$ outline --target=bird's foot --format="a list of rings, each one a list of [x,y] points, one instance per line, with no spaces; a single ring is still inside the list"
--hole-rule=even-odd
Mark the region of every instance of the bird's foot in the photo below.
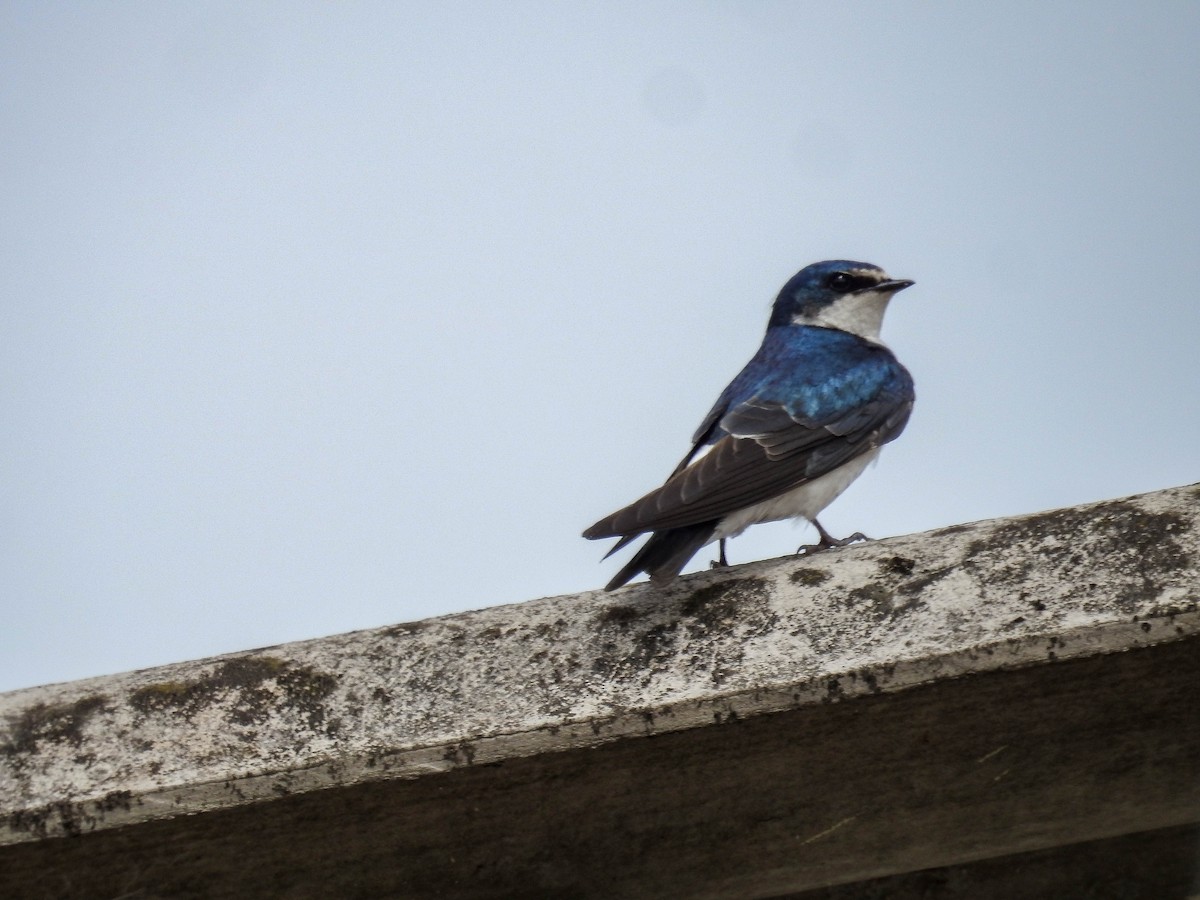
[[[843,547],[857,541],[867,541],[871,539],[859,531],[844,538],[834,538],[814,519],[812,523],[818,531],[820,539],[817,544],[803,545],[796,550],[797,554],[806,556],[831,549]]]
[[[709,568],[712,569],[725,568],[729,566],[725,552],[725,538],[719,539],[719,556],[717,560],[710,561]]]

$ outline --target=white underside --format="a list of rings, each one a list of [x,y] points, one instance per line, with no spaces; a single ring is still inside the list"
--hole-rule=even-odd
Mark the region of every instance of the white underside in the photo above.
[[[858,477],[879,454],[879,448],[875,448],[817,479],[780,496],[760,503],[727,516],[720,521],[710,542],[738,535],[751,525],[794,518],[802,518],[811,522]]]

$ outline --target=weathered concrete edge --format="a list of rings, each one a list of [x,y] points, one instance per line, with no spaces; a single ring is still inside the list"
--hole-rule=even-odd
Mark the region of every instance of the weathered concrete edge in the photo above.
[[[7,843],[113,827],[168,816],[201,812],[307,791],[386,778],[413,778],[462,766],[595,745],[618,739],[697,727],[724,720],[904,689],[962,675],[1113,652],[1183,638],[1200,631],[1194,558],[1196,529],[1187,524],[1189,564],[1173,563],[1172,576],[1136,605],[1132,616],[1105,605],[1086,615],[1070,607],[1071,625],[1061,617],[1021,624],[1019,636],[1001,637],[995,622],[1012,613],[1002,608],[986,630],[958,634],[951,650],[931,653],[929,644],[906,656],[893,641],[854,665],[835,653],[807,672],[759,668],[756,682],[725,691],[703,683],[694,691],[688,683],[642,692],[640,702],[590,705],[594,714],[513,719],[524,727],[481,731],[467,727],[442,731],[439,739],[413,734],[375,735],[369,749],[336,746],[272,766],[265,750],[249,758],[250,766],[225,763],[226,779],[203,778],[203,770],[186,770],[169,785],[133,780],[119,790],[90,773],[91,764],[77,764],[76,789],[58,791],[50,803],[23,802],[2,782],[7,818],[0,833],[0,842]],[[1028,527],[1038,516],[957,526],[930,534],[891,539],[818,560],[834,583],[874,585],[869,576],[879,564],[911,563],[917,546],[928,558],[930,575],[918,571],[913,580],[926,580],[925,594],[936,593],[964,540],[977,545],[998,534],[1027,541],[1014,549],[1022,559],[1059,553],[1063,534],[1039,527],[1054,521],[1043,514],[1038,530]],[[694,605],[696,596],[735,584],[756,586],[759,573],[772,576],[775,594],[812,568],[805,560],[785,559],[695,576],[660,596],[648,588],[613,595],[588,594],[447,617],[431,623],[496,622],[528,608],[555,611],[555,604],[586,605],[609,615],[633,598],[652,599],[651,621],[677,596]],[[1194,505],[1196,491],[1191,487],[1068,510],[1071,536],[1092,522],[1112,520],[1114,513],[1146,516],[1146,510],[1178,508],[1181,501]],[[280,655],[298,658],[327,643],[352,648],[363,633],[260,651],[182,665],[189,668],[211,667],[222,661],[277,660]],[[786,602],[800,604],[803,613],[835,615],[847,592],[841,587],[827,598],[789,597]],[[161,670],[113,677],[119,694],[154,677],[176,677],[180,665]],[[18,692],[0,699],[20,702],[41,696],[69,696],[85,686],[77,684]],[[1063,579],[1075,570],[1039,570],[1051,589],[1064,590]],[[962,609],[949,610],[955,616],[984,613],[973,597],[965,597]],[[774,666],[794,649],[785,644],[765,657]],[[1142,567],[1130,577],[1148,578],[1145,560],[1132,556],[1124,562]],[[889,623],[903,622],[904,609],[889,611]],[[956,598],[965,588],[959,583],[948,593]],[[698,643],[712,643],[712,635],[702,635]],[[94,679],[91,688],[110,679]]]
[[[327,758],[296,769],[154,790],[140,796],[117,791],[92,800],[58,802],[46,807],[12,813],[0,832],[0,845],[130,825],[183,814],[196,814],[313,791],[390,778],[416,778],[464,767],[605,744],[613,741],[693,728],[827,702],[842,702],[863,696],[909,690],[951,678],[1042,665],[1147,647],[1200,635],[1200,612],[1184,612],[1097,628],[1083,627],[1041,637],[997,642],[939,657],[828,673],[825,678],[798,683],[785,689],[734,692],[678,706],[637,710],[602,720],[545,725],[531,731],[496,734],[466,741],[455,741],[342,759]],[[978,666],[982,657],[996,660],[994,665]],[[830,682],[837,682],[836,696],[830,697]],[[654,727],[664,719],[670,722],[666,727]],[[1056,657],[1047,660],[1048,647]],[[931,676],[931,665],[941,670]]]

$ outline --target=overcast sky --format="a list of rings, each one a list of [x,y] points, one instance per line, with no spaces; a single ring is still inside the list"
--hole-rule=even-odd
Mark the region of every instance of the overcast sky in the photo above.
[[[664,480],[719,391],[757,347],[774,293],[802,265],[832,256],[870,261],[918,283],[893,303],[883,335],[916,377],[918,401],[907,431],[821,519],[832,532],[883,536],[1103,499],[1200,480],[1200,4],[1192,3],[215,3],[35,3],[0,2],[0,468],[0,689],[89,676],[601,586],[621,564],[579,531]],[[763,525],[729,545],[731,562],[781,555],[814,537],[804,526]]]

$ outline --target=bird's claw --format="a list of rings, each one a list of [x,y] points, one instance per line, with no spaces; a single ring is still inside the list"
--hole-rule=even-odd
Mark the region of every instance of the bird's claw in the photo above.
[[[844,538],[835,539],[817,525],[821,538],[817,544],[803,545],[797,549],[796,554],[808,556],[831,549],[840,548],[858,541],[870,541],[869,537],[860,532],[856,532]]]

